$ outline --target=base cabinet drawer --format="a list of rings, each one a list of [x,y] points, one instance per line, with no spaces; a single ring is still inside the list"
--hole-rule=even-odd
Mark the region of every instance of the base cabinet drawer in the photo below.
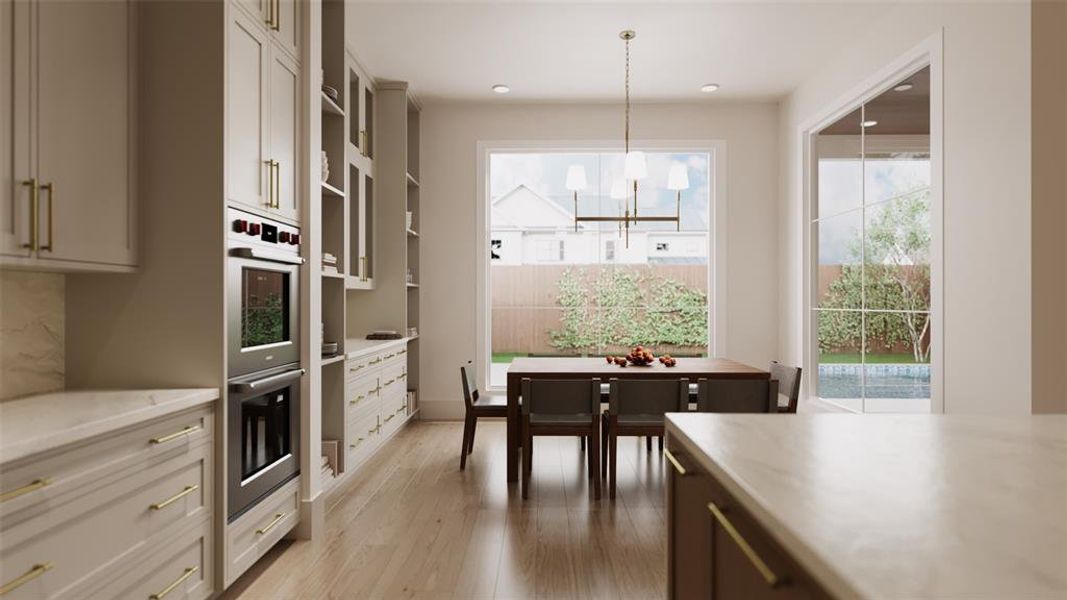
[[[347,471],[353,469],[361,463],[374,452],[378,445],[381,437],[381,427],[379,414],[375,413],[366,416],[349,426],[347,436],[349,441],[346,450],[346,458],[345,462]]]
[[[674,599],[706,598],[725,599],[821,599],[829,597],[785,552],[765,529],[755,521],[711,475],[703,470],[680,449],[669,441],[665,457],[669,465],[667,490],[668,512],[668,597]]]
[[[198,600],[209,597],[213,593],[212,524],[209,518],[199,527],[182,534],[175,539],[167,540],[165,550],[154,554],[128,573],[88,597],[96,600],[119,598],[161,600],[165,598]]]
[[[262,501],[247,513],[228,525],[226,534],[227,542],[228,561],[225,585],[229,585],[295,526],[299,520],[299,488],[300,478],[296,477]]]

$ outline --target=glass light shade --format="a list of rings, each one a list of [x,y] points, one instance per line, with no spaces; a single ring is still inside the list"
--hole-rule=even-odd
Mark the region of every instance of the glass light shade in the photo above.
[[[587,181],[584,166],[580,165],[571,165],[568,169],[566,177],[566,189],[572,191],[579,191],[584,190],[587,185]]]
[[[684,190],[689,188],[689,183],[686,165],[678,163],[671,166],[668,176],[667,189],[672,190]]]
[[[624,170],[624,178],[629,181],[641,180],[647,177],[647,166],[644,152],[638,151],[630,151],[625,155]]]
[[[618,200],[624,199],[628,197],[626,182],[624,179],[615,179],[612,184],[610,192],[610,198]]]

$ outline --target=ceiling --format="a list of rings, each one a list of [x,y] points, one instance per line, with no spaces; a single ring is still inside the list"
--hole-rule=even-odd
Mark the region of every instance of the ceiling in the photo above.
[[[848,44],[874,23],[888,5],[876,2],[762,2],[755,0],[724,2],[553,2],[526,0],[463,2],[444,0],[417,2],[347,0],[349,44],[375,78],[407,80],[421,100],[562,101],[619,101],[623,92],[624,44],[617,35],[622,29],[635,29],[638,37],[632,42],[632,91],[635,101],[688,101],[713,98],[750,99],[775,99],[789,92],[822,65],[848,51]],[[490,92],[492,84],[508,84],[513,91],[504,98]],[[712,94],[701,93],[698,88],[708,82],[720,83],[722,89]]]
[[[914,74],[902,79],[899,83],[911,84],[912,88],[905,91],[887,90],[854,111],[828,126],[818,133],[824,135],[858,135],[862,130],[861,124],[864,119],[877,123],[866,130],[867,135],[928,135],[930,131],[930,67],[925,67]]]

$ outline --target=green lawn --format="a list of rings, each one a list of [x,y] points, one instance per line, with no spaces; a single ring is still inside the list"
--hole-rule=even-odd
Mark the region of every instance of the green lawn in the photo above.
[[[510,364],[515,358],[528,356],[526,353],[493,353],[492,356],[492,363],[503,363]]]
[[[867,354],[866,359],[867,364],[914,364],[916,361],[911,353],[878,353],[876,354]],[[859,353],[821,353],[819,356],[820,363],[848,364],[857,364],[861,361]]]

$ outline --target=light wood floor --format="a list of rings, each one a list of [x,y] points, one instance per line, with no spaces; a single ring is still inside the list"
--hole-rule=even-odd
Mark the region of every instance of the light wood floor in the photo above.
[[[576,438],[536,438],[531,494],[526,502],[505,480],[505,433],[504,422],[480,421],[473,453],[463,473],[458,468],[462,423],[413,423],[400,432],[361,471],[331,490],[327,498],[326,535],[315,541],[282,542],[229,590],[225,597],[246,599],[347,598],[658,598],[665,596],[666,530],[662,458],[657,448],[646,454],[643,439],[627,438],[619,441],[619,484],[617,501],[593,500],[583,456]]]

